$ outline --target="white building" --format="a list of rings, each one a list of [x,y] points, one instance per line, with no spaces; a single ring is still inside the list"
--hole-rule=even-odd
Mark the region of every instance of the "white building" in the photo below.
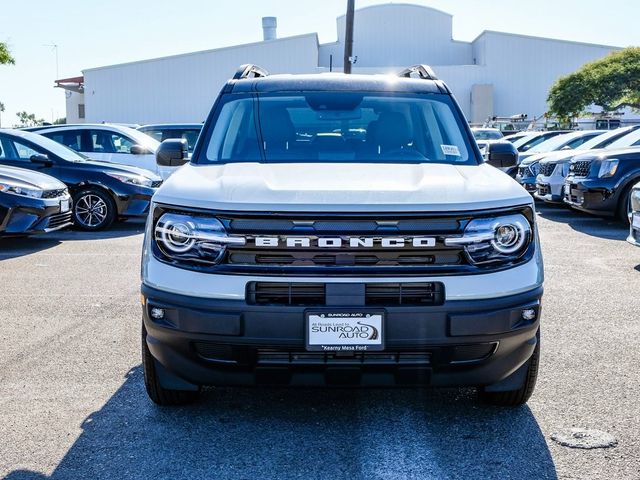
[[[483,122],[487,117],[527,114],[529,118],[538,117],[547,110],[546,99],[549,88],[558,77],[572,71],[619,48],[491,31],[485,31],[470,43],[452,39],[452,16],[432,8],[407,4],[385,4],[356,10],[353,55],[357,58],[353,73],[377,73],[394,72],[414,64],[429,64],[450,87],[471,122]],[[345,29],[345,15],[337,19],[338,41],[320,45],[316,33],[277,39],[274,18],[263,19],[265,41],[255,43],[84,70],[83,77],[59,81],[59,86],[67,90],[67,119],[68,123],[85,122],[159,123],[164,122],[200,122],[204,120],[220,89],[241,63],[255,63],[273,73],[304,73],[342,70]]]

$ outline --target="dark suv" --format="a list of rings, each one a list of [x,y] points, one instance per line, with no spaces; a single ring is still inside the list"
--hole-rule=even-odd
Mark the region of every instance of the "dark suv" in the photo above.
[[[577,156],[572,159],[565,185],[565,194],[564,201],[576,209],[594,214],[611,217],[616,216],[624,222],[629,222],[628,213],[630,193],[634,184],[640,182],[640,147],[630,148]]]

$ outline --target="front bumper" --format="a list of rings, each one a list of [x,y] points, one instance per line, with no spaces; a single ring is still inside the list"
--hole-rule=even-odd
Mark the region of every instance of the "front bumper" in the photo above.
[[[536,191],[536,176],[523,176],[519,174],[516,175],[516,179],[529,193],[533,195]]]
[[[118,191],[113,191],[119,217],[129,218],[134,217],[144,217],[148,215],[151,203],[151,198],[157,189],[148,187],[126,185],[118,189]]]
[[[175,381],[196,385],[346,385],[369,386],[418,385],[449,386],[479,386],[495,384],[506,378],[527,362],[536,346],[536,334],[539,328],[542,288],[500,298],[458,301],[447,300],[441,306],[381,306],[373,310],[385,310],[385,349],[381,352],[348,352],[342,353],[306,352],[305,312],[323,310],[333,311],[356,307],[345,305],[326,307],[311,307],[280,305],[251,305],[243,300],[228,300],[185,296],[155,289],[143,284],[143,316],[147,344],[154,358]],[[164,319],[151,319],[150,311],[153,307],[164,309]],[[537,315],[531,320],[523,320],[522,309],[534,309]],[[371,307],[357,307],[363,312]]]
[[[542,200],[549,203],[563,203],[564,195],[564,184],[565,180],[564,177],[558,176],[544,176],[540,175],[537,177],[535,198]]]
[[[600,180],[578,179],[571,177],[567,177],[564,188],[564,202],[574,208],[585,212],[603,216],[615,216],[618,203],[618,192],[605,180]]]
[[[66,196],[50,199],[33,198],[10,194],[0,193],[0,236],[6,236],[38,234],[52,232],[72,225],[71,202],[70,196]],[[61,208],[64,202],[69,208],[63,212]]]

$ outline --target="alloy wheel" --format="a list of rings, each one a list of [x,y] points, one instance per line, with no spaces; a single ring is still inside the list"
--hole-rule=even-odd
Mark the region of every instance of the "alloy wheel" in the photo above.
[[[96,227],[102,224],[108,216],[108,207],[104,200],[100,196],[93,194],[87,194],[78,199],[75,206],[76,219],[83,227]]]

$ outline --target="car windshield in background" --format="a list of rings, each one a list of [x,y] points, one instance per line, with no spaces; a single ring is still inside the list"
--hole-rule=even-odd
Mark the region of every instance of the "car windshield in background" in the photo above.
[[[150,136],[159,142],[169,139],[185,139],[187,142],[189,152],[193,152],[194,147],[201,130],[201,128],[167,128],[157,127],[159,128],[140,129],[140,131]]]
[[[610,149],[623,148],[632,146],[636,146],[640,145],[640,128],[618,139],[607,146]]]
[[[214,128],[205,142],[205,158],[195,159],[196,163],[255,162],[373,162],[474,164],[478,163],[465,131],[463,122],[449,97],[444,95],[410,95],[375,93],[368,94],[339,92],[314,92],[303,94],[262,94],[254,96],[229,95],[219,111]]]
[[[496,130],[473,130],[473,134],[476,140],[499,140],[503,138],[503,134]]]

